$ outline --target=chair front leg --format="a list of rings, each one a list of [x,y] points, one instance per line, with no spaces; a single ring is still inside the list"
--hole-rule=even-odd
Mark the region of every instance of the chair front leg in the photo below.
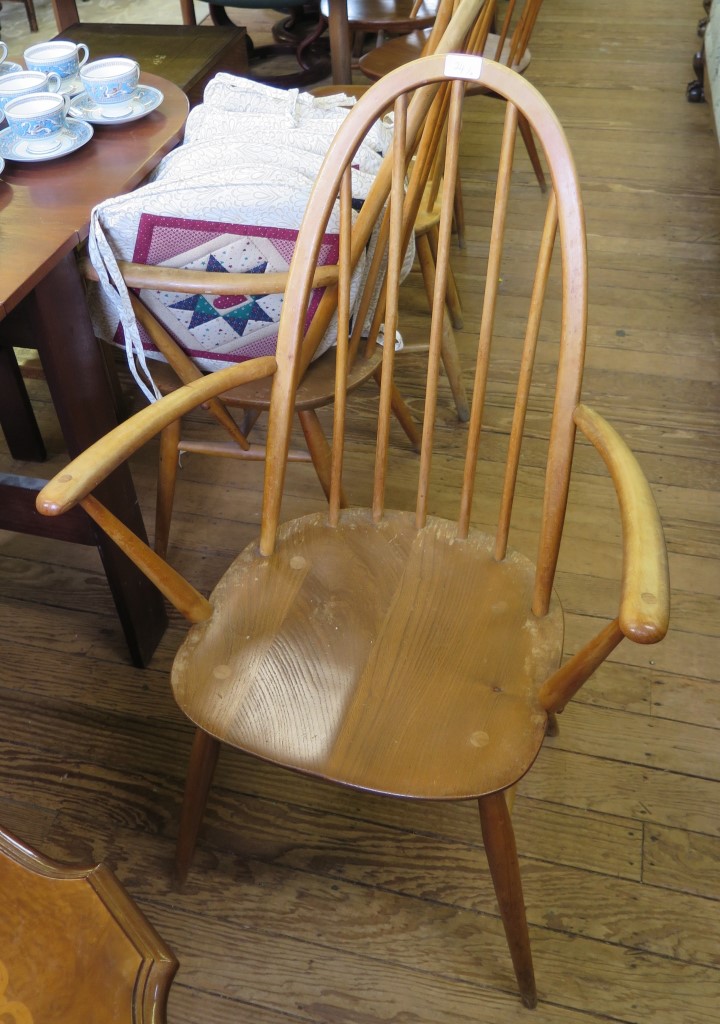
[[[504,793],[500,792],[480,798],[478,802],[484,845],[499,907],[522,1000],[525,1006],[533,1009],[537,1004],[537,996],[523,894],[515,841],[510,815]]]
[[[194,853],[211,783],[219,754],[220,742],[198,727],[193,742],[187,776],[179,829],[175,862],[176,879],[180,887],[184,884]]]

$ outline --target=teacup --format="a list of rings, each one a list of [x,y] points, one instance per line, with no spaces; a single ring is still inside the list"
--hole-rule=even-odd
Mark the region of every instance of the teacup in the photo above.
[[[137,61],[123,57],[112,57],[95,61],[83,67],[80,73],[81,82],[88,96],[99,109],[102,116],[110,119],[124,117],[132,112],[132,100],[136,94],[140,70]]]
[[[5,105],[13,99],[26,95],[42,92],[56,93],[60,90],[61,81],[59,76],[54,72],[47,73],[36,71],[18,71],[0,77],[0,114],[4,109]]]
[[[36,44],[23,51],[26,67],[30,70],[42,71],[46,73],[53,72],[59,75],[63,82],[67,82],[77,75],[79,70],[87,61],[89,54],[88,47],[83,43],[77,43],[67,40],[53,40]]]
[[[5,116],[12,133],[17,142],[25,142],[29,153],[39,155],[52,152],[62,145],[62,135],[66,120],[66,113],[71,100],[56,93],[40,92],[9,100],[5,107]]]

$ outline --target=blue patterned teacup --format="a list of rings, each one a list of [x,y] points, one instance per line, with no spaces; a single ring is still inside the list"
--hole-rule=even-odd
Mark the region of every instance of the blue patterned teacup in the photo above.
[[[88,47],[83,43],[77,43],[67,40],[53,40],[33,45],[24,51],[24,58],[26,66],[29,70],[36,70],[46,72],[54,72],[59,75],[62,80],[68,81],[77,76],[79,70],[87,61],[89,54]]]
[[[83,67],[80,73],[81,82],[87,94],[99,109],[103,117],[118,118],[127,116],[132,110],[132,102],[137,90],[140,70],[137,61],[123,57],[112,57],[95,61]]]
[[[46,92],[55,93],[59,91],[61,83],[59,76],[53,72],[48,73],[24,70],[0,76],[0,116],[8,102],[19,97],[40,92]]]
[[[25,143],[28,153],[39,155],[52,152],[61,145],[67,110],[70,102],[69,97],[46,92],[27,95],[9,101],[5,107],[5,116],[12,134],[18,143]]]

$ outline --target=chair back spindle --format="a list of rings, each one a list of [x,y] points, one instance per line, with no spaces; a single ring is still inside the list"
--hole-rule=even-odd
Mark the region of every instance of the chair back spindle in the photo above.
[[[421,450],[416,515],[416,525],[419,530],[425,525],[426,518],[434,432],[437,408],[437,387],[441,356],[444,324],[444,307],[448,276],[448,254],[452,224],[453,199],[457,177],[460,133],[464,92],[464,83],[457,79],[452,85],[446,141],[443,183],[442,210],[438,233],[438,248],[430,334],[430,343]]]
[[[307,216],[316,226],[312,246],[292,265],[278,347],[278,371],[275,378],[268,438],[269,461],[266,483],[261,552],[271,554],[277,527],[290,415],[295,363],[302,359],[300,330],[317,240],[339,194],[342,207],[344,172],[372,119],[394,104],[395,131],[383,218],[375,258],[385,277],[376,325],[383,321],[385,333],[371,509],[375,523],[384,518],[389,474],[391,407],[400,268],[415,215],[438,152],[443,159],[435,170],[442,192],[434,298],[431,318],[423,426],[416,499],[416,526],[422,529],[431,510],[431,471],[436,430],[438,382],[443,341],[443,307],[451,233],[452,197],[457,177],[463,100],[469,82],[490,89],[507,100],[490,223],[482,307],[478,331],[471,416],[464,442],[464,461],[457,522],[458,539],[470,536],[476,478],[503,267],[503,256],[510,204],[514,153],[520,118],[528,121],[543,146],[553,185],[545,211],[538,210],[539,226],[525,322],[519,337],[520,351],[494,540],[495,559],[505,559],[543,308],[559,241],[562,297],[556,388],[549,433],[549,455],[543,501],[533,610],[541,616],[548,607],[566,504],[574,429],[572,412],[579,398],[584,349],[586,305],[584,221],[574,167],[561,126],[535,89],[507,67],[483,59],[437,55],[395,71],[375,86],[372,103],[361,100],[341,129],[308,206]],[[343,392],[347,348],[353,350],[359,317],[348,331],[346,321],[349,302],[338,295],[336,302],[343,311],[332,453],[334,489],[330,504],[330,524],[342,521],[340,502],[346,409]],[[350,226],[346,215],[340,219],[353,238],[342,240],[343,260],[355,261],[355,240],[364,209]],[[418,144],[417,98],[432,87],[434,97]],[[349,273],[339,273],[338,292],[349,291]],[[416,157],[406,179],[411,156]]]
[[[372,506],[373,518],[376,522],[381,518],[384,506],[385,480],[388,457],[391,416],[391,390],[395,353],[394,339],[397,328],[397,310],[401,267],[404,253],[403,220],[405,197],[405,179],[407,132],[407,99],[403,94],[395,100],[394,111],[393,169],[392,186],[390,196],[388,266],[386,281],[386,299],[385,342],[383,355]]]
[[[459,535],[463,538],[467,537],[470,524],[472,501],[479,451],[483,412],[500,277],[506,217],[509,198],[510,176],[512,169],[517,128],[518,112],[514,104],[508,103],[506,113],[502,141],[492,224],[479,338],[474,387],[463,485],[460,504]]]
[[[539,333],[542,308],[547,286],[557,227],[557,205],[554,192],[551,192],[541,242],[536,274],[534,282],[527,328],[518,379],[518,386],[512,422],[495,547],[495,558],[500,562],[506,555],[511,516],[530,389]]]
[[[352,218],[352,169],[348,167],[343,175],[340,194],[340,231],[338,317],[335,395],[334,401],[333,452],[331,471],[331,485],[329,503],[329,517],[332,525],[337,525],[341,500],[343,451],[342,439],[344,435],[350,341],[349,334],[350,312],[349,304],[352,267],[350,238]]]

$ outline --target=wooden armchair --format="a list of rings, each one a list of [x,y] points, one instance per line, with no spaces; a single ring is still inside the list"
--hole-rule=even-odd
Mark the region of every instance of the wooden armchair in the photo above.
[[[276,357],[242,365],[194,382],[140,413],[75,460],[40,492],[38,509],[55,516],[79,504],[104,527],[194,624],[173,663],[172,684],[177,703],[196,725],[177,850],[177,870],[182,879],[189,868],[221,742],[293,770],[370,792],[427,800],[478,800],[484,842],[522,999],[530,1007],[537,999],[518,864],[507,796],[534,763],[550,721],[624,637],[645,644],[661,640],[669,624],[667,564],[661,525],[648,484],[624,442],[602,418],[580,402],[587,304],[585,225],[576,173],[563,130],[541,95],[511,69],[479,58],[436,54],[383,77],[358,103],[336,135],[310,198],[289,275]],[[367,507],[342,510],[349,291],[354,235],[349,171],[360,138],[382,110],[394,103],[396,141],[389,204],[390,238],[385,319],[391,333],[395,324],[406,205],[405,177],[419,107],[429,85],[451,93],[430,349],[425,384],[425,413],[414,510],[393,509],[393,478],[389,434],[394,347],[384,347],[372,489]],[[243,550],[207,600],[108,514],[92,493],[95,484],[150,437],[184,412],[234,383],[273,372],[273,381],[260,541]],[[445,432],[436,417],[447,258],[465,86],[470,81],[503,97],[507,105],[485,268],[478,267],[478,285],[484,292],[469,429]],[[320,241],[339,193],[341,225],[338,300],[340,312],[329,511],[281,523],[281,503],[307,309]],[[615,617],[587,645],[562,665],[563,616],[553,585],[564,521],[577,426],[601,454],[616,486],[623,532],[622,595]],[[552,184],[546,204],[538,195],[537,237],[506,238],[518,122],[525,117],[544,149]],[[507,462],[498,473],[496,423],[487,470],[490,486],[475,487],[486,396],[496,385],[489,369],[494,327],[502,328],[500,362]],[[543,496],[524,486],[521,456],[526,414],[532,415],[532,439],[548,438]],[[526,321],[519,324],[520,296],[513,296],[506,315],[500,288],[504,248],[526,280]],[[524,525],[517,535],[526,549],[529,525],[539,524],[535,561],[508,543],[516,489]],[[551,327],[540,328],[544,304]],[[542,364],[538,381],[532,381],[534,363]],[[494,521],[489,530],[471,524]]]

